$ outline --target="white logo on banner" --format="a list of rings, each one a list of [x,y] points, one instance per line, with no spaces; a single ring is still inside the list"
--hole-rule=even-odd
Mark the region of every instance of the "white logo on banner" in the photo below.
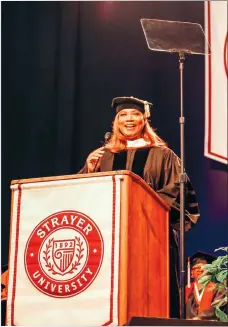
[[[228,53],[227,48],[228,44],[227,29],[227,1],[205,1],[205,31],[207,39],[211,49],[211,55],[205,57],[205,150],[204,152],[207,157],[217,160],[223,163],[228,163],[227,125],[227,88],[228,66],[228,62],[227,57]]]

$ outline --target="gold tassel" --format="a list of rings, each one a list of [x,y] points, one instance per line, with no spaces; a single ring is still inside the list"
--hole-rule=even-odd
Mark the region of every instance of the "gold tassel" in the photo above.
[[[146,118],[149,118],[150,116],[150,109],[149,105],[147,101],[144,101],[144,109]]]
[[[187,270],[187,285],[189,289],[191,287],[190,270],[191,270],[190,267],[190,257],[188,257]]]

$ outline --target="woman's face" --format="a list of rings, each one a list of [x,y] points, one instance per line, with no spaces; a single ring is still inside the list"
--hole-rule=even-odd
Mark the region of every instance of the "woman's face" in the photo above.
[[[141,133],[145,124],[144,117],[143,115],[139,110],[135,109],[124,109],[119,112],[118,121],[118,126],[120,130],[120,132],[127,138],[125,139],[133,140],[141,137]]]

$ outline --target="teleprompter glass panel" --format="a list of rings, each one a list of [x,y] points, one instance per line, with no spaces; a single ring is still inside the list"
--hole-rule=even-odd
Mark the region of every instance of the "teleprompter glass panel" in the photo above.
[[[149,50],[172,52],[184,53],[193,54],[210,54],[210,48],[207,41],[203,30],[200,24],[194,23],[174,21],[170,21],[153,19],[146,19],[144,18],[140,20],[142,25],[142,26],[148,46]]]

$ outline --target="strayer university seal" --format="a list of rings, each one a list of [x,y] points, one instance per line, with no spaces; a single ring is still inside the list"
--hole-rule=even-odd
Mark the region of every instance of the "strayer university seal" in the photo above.
[[[80,212],[70,210],[55,213],[42,220],[35,228],[31,234],[26,244],[24,262],[25,260],[25,269],[29,279],[34,286],[41,292],[51,297],[64,298],[74,296],[84,291],[95,279],[101,266],[103,258],[103,239],[98,227],[93,220],[86,215]]]

